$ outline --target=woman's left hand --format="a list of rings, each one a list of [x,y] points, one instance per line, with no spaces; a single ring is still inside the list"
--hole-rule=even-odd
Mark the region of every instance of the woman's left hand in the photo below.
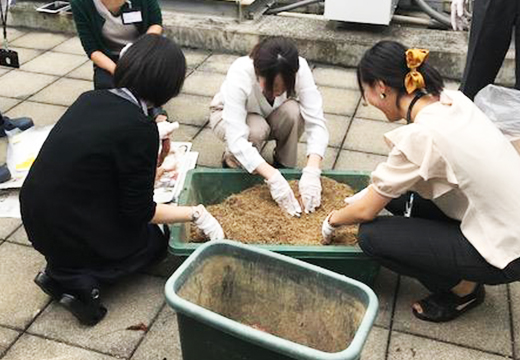
[[[306,166],[303,170],[301,178],[299,182],[299,190],[302,200],[305,213],[311,213],[315,211],[321,204],[321,192],[322,190],[320,177],[321,175],[321,171],[319,168]]]

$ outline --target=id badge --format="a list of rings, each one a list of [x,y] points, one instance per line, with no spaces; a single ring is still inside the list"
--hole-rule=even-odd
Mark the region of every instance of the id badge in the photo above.
[[[21,67],[20,66],[19,62],[18,53],[17,52],[12,50],[0,49],[0,65],[8,67],[17,68]]]
[[[121,17],[122,15],[122,23],[125,25],[133,24],[142,22],[142,13],[140,10],[136,9],[130,9],[122,12]]]

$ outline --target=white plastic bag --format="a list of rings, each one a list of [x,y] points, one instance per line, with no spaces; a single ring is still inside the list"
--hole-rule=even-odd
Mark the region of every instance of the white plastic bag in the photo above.
[[[488,85],[480,91],[476,96],[474,102],[504,134],[510,141],[520,140],[520,90],[513,89],[492,85]]]
[[[24,181],[32,164],[36,158],[41,147],[52,129],[53,125],[49,125],[42,127],[32,127],[22,132],[15,130],[7,132],[8,137],[7,160],[7,165],[11,173],[12,179],[4,183],[0,184],[0,189],[15,188],[20,188]]]

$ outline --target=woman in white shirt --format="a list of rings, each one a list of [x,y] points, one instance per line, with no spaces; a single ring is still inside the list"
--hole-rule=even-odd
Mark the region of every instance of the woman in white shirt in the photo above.
[[[426,62],[428,50],[407,49],[401,44],[391,41],[384,41],[377,44],[365,54],[358,67],[358,81],[365,100],[382,111],[391,122],[405,118],[409,124],[385,134],[385,140],[391,149],[387,161],[379,165],[372,174],[372,182],[369,187],[349,201],[349,205],[330,214],[323,223],[323,236],[326,243],[331,242],[336,226],[360,223],[359,244],[363,251],[394,271],[416,278],[433,293],[429,296],[415,303],[412,308],[414,315],[423,320],[438,322],[449,321],[483,302],[485,294],[483,284],[502,284],[520,280],[520,158],[512,145],[485,115],[462,92],[445,90],[440,74]],[[375,217],[385,207],[397,216]]]
[[[223,166],[232,168],[241,166],[251,173],[255,172],[263,176],[267,181],[273,198],[281,208],[293,216],[299,216],[302,210],[286,180],[276,167],[296,167],[298,140],[305,129],[307,136],[307,164],[303,171],[299,186],[305,212],[312,212],[320,206],[321,198],[320,166],[328,144],[329,137],[322,108],[322,99],[313,79],[312,73],[306,60],[298,56],[298,50],[290,40],[279,37],[266,39],[255,46],[250,55],[237,59],[231,66],[218,94],[214,98],[211,104],[210,124],[216,136],[226,143],[227,148],[223,156]],[[274,167],[267,163],[259,153],[265,141],[275,139]]]

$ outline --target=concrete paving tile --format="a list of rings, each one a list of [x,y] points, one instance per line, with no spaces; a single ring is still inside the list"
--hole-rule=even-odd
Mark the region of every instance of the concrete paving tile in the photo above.
[[[53,52],[47,52],[21,66],[22,70],[31,72],[42,73],[52,75],[62,76],[75,69],[89,60],[85,56]]]
[[[10,98],[4,97],[0,97],[0,112],[4,114],[11,108],[13,107],[21,101],[21,100]]]
[[[31,326],[28,330],[30,334],[35,334],[105,353],[118,357],[129,357],[143,336],[143,331],[125,330],[130,326],[142,323],[148,325],[157,314],[164,303],[163,287],[165,282],[161,279],[144,275],[135,275],[121,283],[111,287],[103,292],[103,302],[108,309],[108,313],[105,319],[94,327],[83,326],[67,311],[53,302]]]
[[[384,140],[384,134],[402,125],[386,122],[384,122],[355,118],[349,130],[345,141],[343,145],[344,149],[387,155],[390,149]]]
[[[0,247],[0,290],[0,324],[19,329],[24,329],[33,319],[48,303],[49,297],[41,291],[33,282],[34,275],[44,267],[45,261],[44,257],[33,249],[25,246],[4,242]]]
[[[0,66],[0,77],[5,74],[11,71],[12,71],[12,69],[8,67]]]
[[[393,329],[441,340],[460,345],[464,345],[474,348],[510,356],[512,355],[510,326],[506,286],[486,286],[486,298],[484,304],[453,321],[441,324],[435,324],[419,320],[414,317],[411,310],[411,306],[416,300],[421,299],[428,295],[427,291],[418,281],[402,276],[395,313]]]
[[[351,120],[349,116],[341,116],[330,114],[325,114],[326,123],[329,133],[329,146],[336,147],[340,147],[343,140],[346,134],[349,124]],[[303,143],[307,143],[307,136],[305,131],[299,141]]]
[[[66,75],[66,77],[70,78],[74,78],[92,81],[94,76],[93,62],[89,61],[88,61],[73,71]]]
[[[220,87],[223,82],[225,78],[225,75],[216,73],[212,73],[196,71],[189,76],[188,76],[184,84],[183,93],[203,96],[212,97],[220,90]]]
[[[198,70],[217,73],[226,74],[229,68],[235,60],[241,57],[237,55],[225,54],[213,54],[200,66]]]
[[[0,96],[3,96],[17,98],[25,98],[34,94],[57,79],[57,77],[43,74],[38,74],[16,70],[17,71],[12,71],[1,77],[2,86],[0,88]]]
[[[53,48],[69,39],[71,37],[63,34],[42,32],[29,32],[12,42],[11,45],[15,47],[21,47],[37,49],[46,50]]]
[[[402,333],[393,330],[388,356],[388,360],[442,360],[446,359],[453,360],[505,360],[507,358],[457,346]],[[472,331],[477,332],[474,328]],[[482,330],[482,327],[477,328]]]
[[[17,51],[19,56],[19,61],[22,66],[28,62],[39,56],[45,52],[43,50],[24,48],[16,48],[14,47],[10,49]]]
[[[321,93],[323,100],[323,108],[325,113],[329,113],[341,115],[345,115],[350,116],[354,114],[360,98],[359,92],[351,89],[343,89],[330,87],[320,86],[319,89]]]
[[[330,147],[328,147],[326,151],[324,160],[322,162],[322,170],[331,170],[338,154],[339,149]],[[306,148],[307,148],[306,144],[300,143],[298,145],[297,168],[302,169],[306,166],[307,161]],[[269,141],[263,148],[261,153],[263,157],[268,163],[272,164],[273,160],[273,154],[275,147],[275,141]]]
[[[515,351],[517,358],[520,353],[520,282],[514,282],[509,285],[510,289],[511,299],[512,314],[512,318],[514,326],[514,333],[515,337],[514,341]]]
[[[185,142],[191,142],[195,135],[199,132],[201,128],[199,127],[188,125],[181,124],[179,128],[180,129],[175,130],[170,137],[172,141]]]
[[[7,353],[3,360],[15,360],[38,359],[42,360],[46,359],[61,360],[115,360],[116,358],[72,346],[54,341],[34,336],[28,334],[24,334]]]
[[[7,239],[8,236],[15,232],[16,229],[22,224],[20,219],[10,218],[0,218],[0,239],[3,240]]]
[[[366,106],[361,103],[356,112],[355,117],[358,118],[368,119],[375,120],[383,121],[387,122],[388,121],[384,113],[375,107],[367,104]]]
[[[32,101],[42,102],[52,104],[69,106],[83,93],[90,90],[93,90],[93,82],[81,80],[63,78],[46,88],[29,99]],[[63,89],[67,89],[67,91],[63,91]]]
[[[208,121],[210,112],[209,107],[212,98],[194,95],[181,94],[168,102],[163,108],[167,111],[171,119],[183,124],[202,126]]]
[[[210,52],[208,51],[192,49],[183,49],[183,52],[185,56],[187,64],[187,68],[190,69],[194,69],[198,67],[210,54]]]
[[[20,226],[17,230],[8,237],[7,240],[9,242],[15,243],[23,245],[27,245],[31,246],[31,244],[28,239],[27,234],[23,226]]]
[[[151,266],[142,271],[146,274],[165,278],[169,278],[182,263],[183,263],[184,259],[175,256],[170,254],[168,254],[166,259],[155,265]]]
[[[376,319],[375,324],[382,327],[389,328],[392,316],[392,310],[396,294],[397,274],[381,266],[380,272],[374,284],[373,289],[377,296],[379,301],[379,313]]]
[[[321,86],[325,86],[339,88],[346,88],[351,89],[358,90],[358,86],[356,73],[356,69],[349,69],[337,67],[318,65],[313,71],[314,79],[317,85]]]
[[[5,163],[6,161],[7,144],[7,140],[4,136],[4,138],[0,138],[0,165]]]
[[[1,327],[0,328],[0,359],[4,354],[5,352],[18,337],[20,333],[17,331]]]
[[[60,44],[52,49],[52,51],[72,54],[81,55],[83,55],[87,60],[86,54],[83,48],[80,40],[79,37],[73,37]]]
[[[386,156],[371,154],[355,151],[345,150],[341,150],[338,160],[335,167],[335,170],[369,171],[373,171],[377,166],[380,162],[385,162],[387,158]]]
[[[387,343],[388,335],[389,330],[374,326],[371,331],[365,344],[361,354],[361,359],[366,360],[385,360]]]
[[[18,117],[27,116],[32,118],[36,126],[44,126],[54,124],[59,120],[62,115],[66,112],[67,108],[63,106],[54,105],[38,103],[30,101],[24,101],[5,114],[12,117]]]
[[[15,40],[28,33],[26,32],[28,31],[20,29],[11,27],[8,27],[7,30],[7,36],[9,40],[10,43]]]
[[[217,167],[221,167],[222,155],[225,149],[225,144],[218,139],[209,128],[204,128],[195,138],[193,141],[192,151],[199,151],[198,166]]]
[[[140,345],[130,360],[168,359],[175,360],[182,359],[182,354],[180,344],[176,313],[167,305],[166,305]]]

